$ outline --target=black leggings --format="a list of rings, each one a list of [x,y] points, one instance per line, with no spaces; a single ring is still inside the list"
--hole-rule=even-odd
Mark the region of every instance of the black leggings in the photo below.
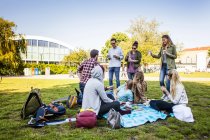
[[[167,101],[159,100],[151,100],[150,102],[150,106],[154,109],[160,111],[165,111],[169,113],[173,113],[172,106],[173,108],[174,104],[166,102]]]
[[[101,100],[101,104],[100,109],[98,114],[99,116],[103,116],[104,114],[108,113],[111,108],[115,109],[116,111],[120,111],[120,102],[116,101],[114,101],[110,103],[106,103],[102,101]],[[112,99],[114,99],[114,97],[113,96],[108,94],[107,96]]]

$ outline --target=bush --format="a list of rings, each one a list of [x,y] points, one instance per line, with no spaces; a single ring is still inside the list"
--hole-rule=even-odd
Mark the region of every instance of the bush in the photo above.
[[[45,69],[46,67],[50,67],[50,73],[53,74],[68,74],[70,71],[74,73],[77,71],[77,67],[75,66],[68,66],[61,64],[37,64],[31,63],[33,64],[25,64],[25,68],[38,68],[41,74],[45,74]]]

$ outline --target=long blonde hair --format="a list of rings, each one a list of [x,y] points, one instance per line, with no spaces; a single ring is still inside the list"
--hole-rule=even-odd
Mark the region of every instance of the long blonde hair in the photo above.
[[[181,84],[183,86],[180,80],[180,78],[178,72],[174,69],[172,70],[170,70],[169,73],[169,77],[171,78],[170,83],[170,92],[173,98],[175,98],[176,92],[176,88],[178,84]]]

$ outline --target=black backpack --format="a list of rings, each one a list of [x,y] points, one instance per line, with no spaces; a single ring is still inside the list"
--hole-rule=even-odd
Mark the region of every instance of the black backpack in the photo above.
[[[20,114],[22,119],[28,118],[29,116],[34,115],[35,115],[35,114],[40,107],[43,106],[42,99],[41,101],[40,94],[40,89],[36,88],[35,89],[31,88],[31,92],[30,90],[29,95],[23,106],[22,111],[21,109],[21,114]]]

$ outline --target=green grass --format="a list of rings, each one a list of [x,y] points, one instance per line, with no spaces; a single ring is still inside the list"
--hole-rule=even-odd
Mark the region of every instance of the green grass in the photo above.
[[[124,140],[147,139],[169,139],[173,140],[178,139],[209,139],[210,135],[210,82],[199,82],[195,83],[191,82],[184,82],[188,94],[189,100],[189,105],[191,108],[195,119],[195,123],[187,123],[179,121],[174,118],[169,118],[152,123],[148,123],[144,125],[138,127],[126,129],[113,130],[108,127],[105,120],[98,120],[98,126],[92,129],[81,129],[75,128],[74,123],[70,124],[65,124],[54,126],[48,126],[41,128],[37,129],[33,128],[27,126],[28,119],[26,120],[21,120],[20,116],[20,112],[23,104],[28,95],[31,86],[41,88],[42,99],[45,103],[49,103],[54,99],[67,96],[70,94],[75,94],[73,89],[78,86],[78,81],[66,80],[44,80],[22,79],[4,78],[0,84],[0,139],[70,139],[94,139],[98,140],[105,139],[109,140],[116,139]],[[152,81],[148,81],[148,88],[149,90],[147,94],[148,98],[159,98],[161,95],[159,86],[159,82]],[[75,115],[79,108],[78,107],[73,109],[68,109],[66,115],[59,118],[66,118],[69,116],[75,116]]]
[[[210,78],[210,73],[208,72],[195,72],[188,74],[183,73],[185,72],[179,72],[180,76],[186,78]],[[154,72],[156,73],[145,73],[145,76],[155,77],[159,77],[159,72]]]

